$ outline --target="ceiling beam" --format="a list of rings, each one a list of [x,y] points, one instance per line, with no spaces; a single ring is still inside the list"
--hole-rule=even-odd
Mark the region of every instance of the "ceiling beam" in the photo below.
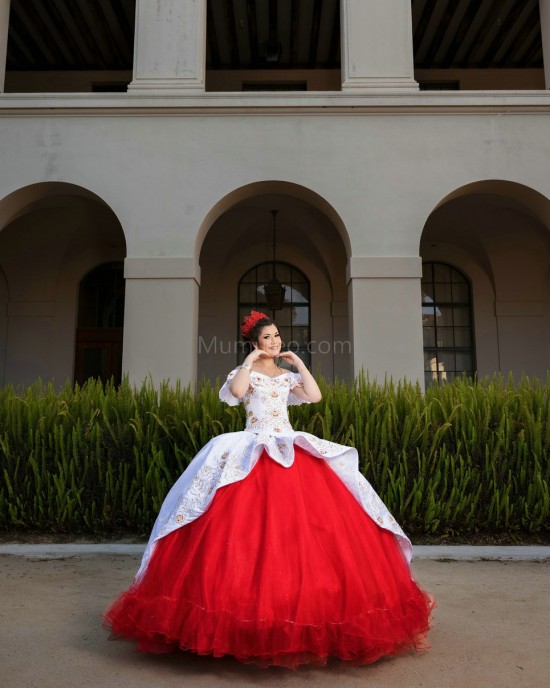
[[[480,68],[486,68],[495,64],[495,58],[501,48],[506,37],[509,31],[511,31],[518,21],[520,16],[523,12],[525,5],[524,0],[516,1],[500,25],[490,45],[486,51],[480,63]]]
[[[221,61],[217,34],[214,21],[214,16],[211,2],[207,2],[207,38],[211,61],[210,67],[214,69],[219,69],[221,65]]]
[[[135,2],[133,3],[134,9],[134,20],[130,23],[123,5],[120,0],[108,0],[116,19],[120,26],[122,36],[131,59],[133,61],[133,51],[135,27]]]
[[[327,68],[335,68],[341,63],[340,48],[341,35],[340,14],[340,3],[338,0],[335,4],[330,43]]]
[[[247,10],[248,32],[252,67],[257,67],[259,64],[259,49],[257,25],[256,0],[247,0]]]
[[[454,1],[456,0],[448,0],[443,14],[435,31],[424,61],[431,67],[434,63],[438,52],[444,40],[450,25],[460,5],[461,4]]]
[[[77,3],[71,3],[70,10],[71,16],[75,23],[84,43],[92,58],[93,63],[88,65],[88,68],[93,67],[97,67],[105,70],[108,66],[98,46],[97,38],[92,35],[89,23],[81,10],[81,6]]]
[[[415,57],[418,56],[421,49],[425,34],[429,23],[435,9],[436,3],[437,0],[427,0],[413,35],[414,53]],[[417,67],[424,67],[423,63],[414,64]]]
[[[125,69],[125,65],[124,56],[119,43],[113,36],[111,24],[108,20],[101,6],[101,3],[90,3],[81,6],[89,12],[93,21],[101,32],[105,48],[107,64],[110,68]]]
[[[290,66],[293,67],[298,64],[299,52],[299,40],[300,18],[300,5],[299,0],[291,0],[291,18],[290,41]]]
[[[454,61],[460,49],[467,34],[470,30],[476,19],[482,5],[478,0],[469,0],[469,5],[443,58],[442,63],[442,68],[449,68],[454,65]]]
[[[29,50],[27,46],[27,42],[22,37],[15,22],[10,21],[7,51],[7,70],[23,70],[33,68],[36,64],[36,59]]]
[[[38,64],[42,64],[47,68],[54,69],[65,62],[67,58],[60,49],[57,43],[53,38],[47,26],[40,15],[32,4],[19,2],[12,4],[10,12],[12,16],[11,20],[17,27],[20,35],[29,34],[32,36],[32,41],[33,45],[28,45],[29,50]]]
[[[538,3],[537,1],[521,27],[511,42],[508,48],[498,62],[498,67],[509,66],[525,66],[520,58],[526,52],[525,47],[531,33],[539,21],[539,16],[540,18]]]
[[[488,34],[496,23],[503,8],[503,4],[502,0],[493,0],[490,9],[478,29],[472,41],[461,62],[460,67],[467,68],[471,66],[478,50],[485,40]]]
[[[309,66],[313,67],[317,66],[318,49],[321,19],[322,7],[323,3],[322,0],[315,0],[314,4],[312,24],[310,35]]]
[[[228,30],[228,39],[230,51],[231,67],[236,69],[240,66],[237,33],[237,28],[235,18],[234,5],[233,0],[225,0],[224,5],[225,22]]]

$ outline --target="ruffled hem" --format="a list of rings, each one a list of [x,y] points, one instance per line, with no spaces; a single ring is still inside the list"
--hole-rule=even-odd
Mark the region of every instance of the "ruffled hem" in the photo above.
[[[295,460],[288,469],[275,462],[265,452],[246,479],[219,489],[205,514],[159,540],[145,573],[111,605],[104,619],[115,637],[134,639],[141,651],[161,654],[181,649],[218,657],[230,654],[242,662],[295,668],[303,663],[325,665],[330,656],[352,664],[369,664],[384,656],[428,648],[425,637],[430,627],[431,598],[417,585],[393,534],[381,528],[364,512],[352,494],[329,467],[297,446]]]
[[[132,588],[119,597],[105,615],[105,626],[110,630],[112,638],[136,641],[138,651],[156,654],[165,654],[180,650],[218,657],[229,655],[244,663],[253,663],[261,667],[276,666],[295,669],[304,664],[326,665],[330,657],[354,665],[371,664],[383,656],[398,655],[412,651],[421,652],[430,648],[426,636],[431,627],[430,613],[435,605],[433,598],[423,591],[406,601],[402,600],[399,610],[374,609],[351,620],[338,623],[302,624],[284,620],[258,619],[239,619],[229,612],[204,610],[190,601],[165,597],[148,600],[145,604]]]

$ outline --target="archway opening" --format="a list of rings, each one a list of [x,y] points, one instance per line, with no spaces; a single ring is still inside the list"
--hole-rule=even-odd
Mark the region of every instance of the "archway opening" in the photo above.
[[[109,206],[89,190],[69,183],[51,182],[22,187],[0,201],[0,268],[5,278],[7,299],[7,333],[3,359],[0,363],[5,371],[4,381],[19,384],[31,384],[38,378],[55,381],[59,386],[74,378],[75,350],[80,282],[84,276],[100,264],[123,261],[126,254],[125,237],[119,221]]]
[[[471,288],[473,353],[478,375],[483,376],[497,373],[545,377],[549,368],[550,324],[550,201],[533,189],[508,181],[489,180],[467,185],[454,191],[439,203],[427,220],[421,239],[420,252],[424,263],[443,263],[462,274]],[[465,362],[463,372],[469,372]],[[425,357],[429,354],[425,344]]]
[[[286,309],[274,312],[275,319],[290,344],[296,348],[314,372],[320,371],[327,378],[349,378],[351,366],[351,348],[348,330],[348,300],[346,280],[347,246],[342,237],[343,226],[328,203],[312,192],[296,185],[279,182],[263,182],[239,189],[223,199],[211,212],[212,224],[207,227],[200,251],[201,281],[199,304],[199,375],[212,379],[225,373],[239,363],[242,352],[239,329],[240,318],[252,303],[262,305],[262,279],[270,277],[273,253],[273,209],[277,210],[276,260],[288,273],[285,278],[277,270],[277,278],[287,284],[289,297],[293,298]],[[247,289],[251,297],[245,301],[240,299]],[[243,277],[250,278],[249,286],[243,287]]]

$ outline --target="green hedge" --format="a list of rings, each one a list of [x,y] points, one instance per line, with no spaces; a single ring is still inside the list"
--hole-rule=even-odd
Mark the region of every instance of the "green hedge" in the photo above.
[[[461,380],[430,389],[423,395],[417,386],[405,383],[377,386],[360,377],[354,385],[321,383],[324,398],[321,403],[290,408],[294,427],[333,441],[358,447],[361,469],[407,532],[438,535],[524,530],[535,533],[550,531],[550,379],[545,382],[525,379],[518,384],[498,378],[476,382]],[[149,384],[135,390],[125,382],[118,388],[91,381],[81,388],[68,385],[59,393],[52,386],[39,383],[20,392],[9,386],[0,391],[0,528],[95,533],[130,531],[142,536],[149,531],[166,492],[201,446],[215,434],[242,429],[244,422],[242,407],[228,407],[217,399],[217,387],[204,382],[197,393],[166,385],[155,391]]]

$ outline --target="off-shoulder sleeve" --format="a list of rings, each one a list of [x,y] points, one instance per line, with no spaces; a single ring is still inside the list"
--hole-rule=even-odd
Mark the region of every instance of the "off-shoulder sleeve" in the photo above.
[[[287,402],[287,405],[300,405],[306,403],[312,403],[302,399],[295,395],[292,391],[297,387],[303,387],[303,383],[302,378],[300,374],[291,372],[289,374],[291,378],[290,386],[290,390]]]
[[[226,403],[231,406],[237,406],[241,400],[232,394],[229,388],[229,384],[231,380],[235,377],[240,368],[236,368],[229,373],[225,382],[220,389],[219,394],[220,400]]]

